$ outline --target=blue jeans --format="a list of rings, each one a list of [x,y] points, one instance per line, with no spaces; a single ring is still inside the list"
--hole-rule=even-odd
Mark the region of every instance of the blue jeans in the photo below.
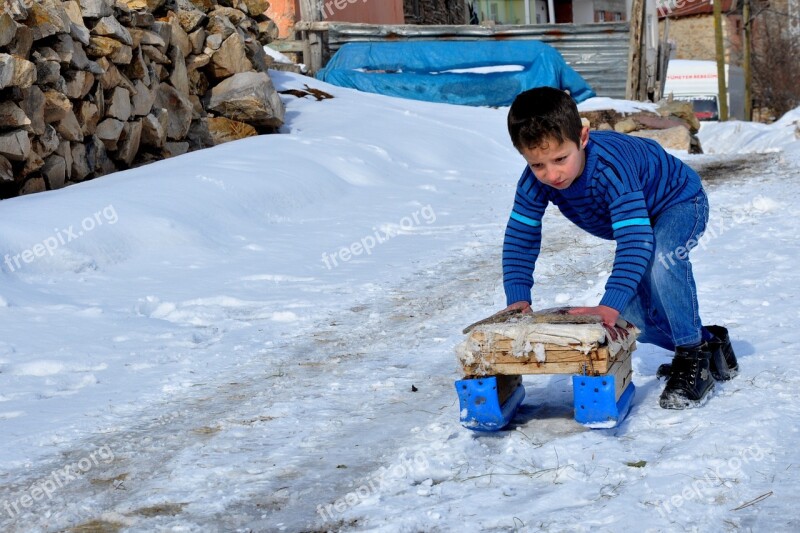
[[[621,315],[641,330],[640,342],[654,344],[671,351],[678,346],[689,346],[699,343],[704,338],[702,322],[700,318],[696,287],[689,258],[689,251],[696,246],[708,222],[709,208],[706,194],[701,190],[695,197],[669,208],[653,221],[654,242],[654,254],[635,295]]]

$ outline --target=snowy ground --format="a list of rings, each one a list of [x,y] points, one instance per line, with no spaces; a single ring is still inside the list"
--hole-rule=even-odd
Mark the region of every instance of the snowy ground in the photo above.
[[[522,162],[505,138],[505,110],[476,109],[399,100],[339,89],[293,75],[274,74],[281,88],[310,85],[335,93],[336,99],[319,102],[288,97],[286,134],[247,139],[58,191],[1,202],[0,291],[0,432],[0,531],[621,531],[792,531],[800,528],[798,431],[800,411],[793,403],[800,380],[789,367],[796,350],[798,249],[794,217],[800,210],[800,156],[793,120],[760,131],[757,151],[732,143],[756,128],[742,123],[703,127],[702,140],[712,156],[684,156],[706,177],[712,203],[711,237],[694,254],[703,314],[707,321],[729,326],[743,375],[721,386],[703,410],[670,413],[659,408],[655,370],[670,354],[645,344],[634,355],[635,404],[629,420],[613,430],[587,430],[572,421],[569,377],[526,377],[527,400],[510,430],[489,436],[461,428],[453,380],[460,378],[453,351],[465,325],[503,307],[499,254],[504,227]],[[534,307],[597,302],[610,267],[612,246],[579,232],[553,211],[548,213]]]

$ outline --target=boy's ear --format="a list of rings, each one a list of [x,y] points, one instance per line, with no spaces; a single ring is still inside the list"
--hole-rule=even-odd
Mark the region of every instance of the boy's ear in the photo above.
[[[588,125],[584,125],[581,130],[580,139],[581,143],[580,144],[580,148],[583,149],[585,148],[588,142],[589,138],[589,132],[590,128]]]

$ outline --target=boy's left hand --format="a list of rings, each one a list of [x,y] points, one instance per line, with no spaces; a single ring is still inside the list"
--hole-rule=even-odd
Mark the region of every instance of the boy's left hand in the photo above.
[[[567,313],[575,315],[591,315],[600,316],[605,328],[612,340],[616,341],[620,335],[627,338],[627,331],[616,327],[617,319],[619,315],[618,311],[607,306],[601,305],[593,307],[578,307],[570,309]]]
[[[592,307],[577,307],[569,309],[568,313],[575,315],[593,315],[601,317],[604,325],[612,327],[616,326],[617,319],[619,315],[619,311],[610,307],[602,305]]]

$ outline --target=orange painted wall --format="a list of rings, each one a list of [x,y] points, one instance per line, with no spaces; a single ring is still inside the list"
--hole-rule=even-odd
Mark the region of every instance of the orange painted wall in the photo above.
[[[351,4],[349,0],[322,0],[322,20],[378,24],[404,24],[403,0],[357,0]]]
[[[404,24],[403,0],[356,0],[352,2],[348,0],[321,0],[322,10],[320,14],[320,20],[327,21],[333,21],[380,24]],[[280,38],[287,38],[291,36],[293,23],[300,18],[300,8],[297,0],[270,0],[270,6],[266,14],[278,25]]]

